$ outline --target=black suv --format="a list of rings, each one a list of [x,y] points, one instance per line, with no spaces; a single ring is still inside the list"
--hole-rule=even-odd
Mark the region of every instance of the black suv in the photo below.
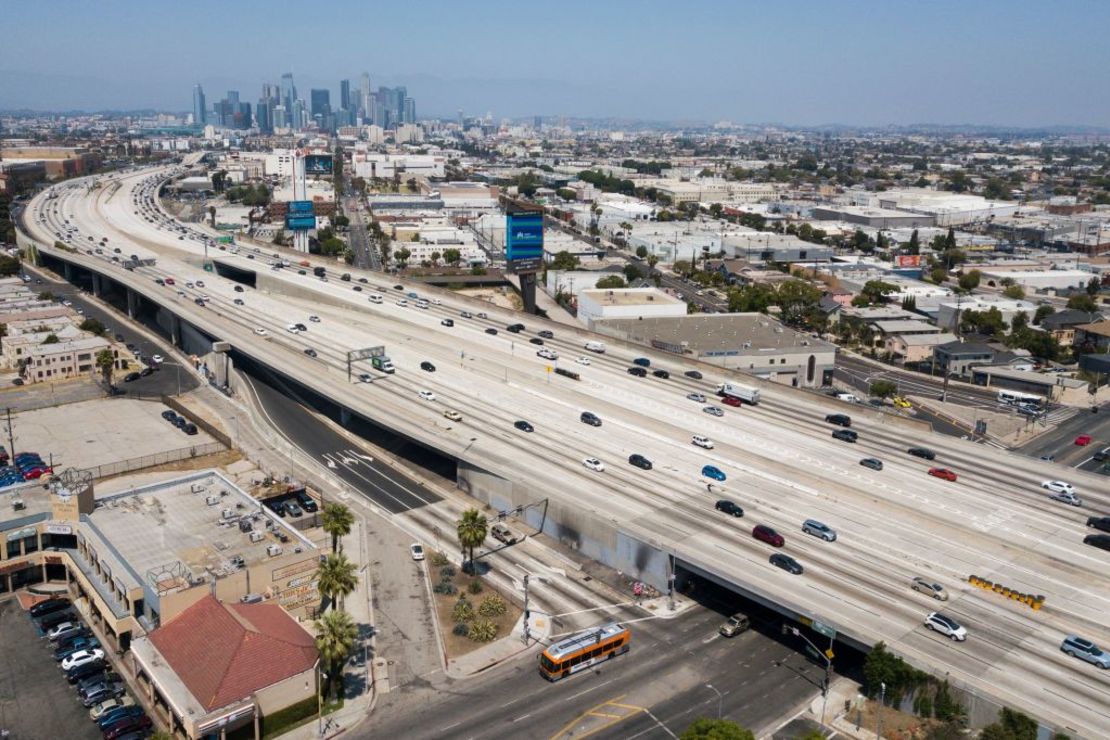
[[[580,421],[595,427],[600,427],[602,423],[601,419],[596,415],[589,411],[581,412]]]
[[[908,454],[931,461],[936,458],[936,453],[928,448],[916,447],[912,447],[907,450]]]
[[[735,503],[729,500],[718,500],[715,506],[716,510],[723,512],[734,517],[743,517],[744,513],[742,508]]]
[[[646,377],[647,371],[642,367],[636,366],[628,368],[627,372],[631,375],[638,377]]]
[[[838,425],[846,428],[851,426],[851,419],[849,416],[842,414],[830,414],[825,417],[825,421],[828,423]]]
[[[1089,535],[1083,538],[1083,543],[1089,545],[1105,550],[1110,551],[1110,535]]]
[[[302,509],[306,512],[313,513],[318,511],[318,503],[303,490],[296,493],[296,497]]]
[[[514,423],[514,427],[522,431],[530,433],[534,431],[534,427],[529,422],[521,420]]]
[[[858,441],[858,433],[849,429],[839,429],[832,432],[832,437],[839,440],[854,443]]]
[[[554,338],[554,333],[549,330],[541,330],[537,335],[546,339],[550,339]]]
[[[517,324],[513,324],[506,327],[506,330],[515,333],[519,333],[525,330],[525,325],[518,323]]]
[[[432,363],[427,361],[420,362],[420,368],[425,371],[430,372],[435,372],[436,368]]]
[[[638,467],[644,470],[651,470],[653,466],[652,462],[641,454],[635,453],[630,456],[628,460],[631,465]]]
[[[1087,527],[1091,527],[1106,532],[1110,532],[1110,517],[1088,517],[1086,524]]]
[[[55,612],[64,610],[70,607],[70,601],[65,599],[51,599],[37,603],[29,609],[31,617],[41,617]]]
[[[663,379],[668,379],[670,376],[669,371],[661,369],[655,369],[652,374],[656,377]]]

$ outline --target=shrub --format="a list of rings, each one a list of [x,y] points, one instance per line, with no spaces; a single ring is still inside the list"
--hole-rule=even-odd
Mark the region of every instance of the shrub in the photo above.
[[[507,608],[505,601],[498,594],[491,594],[483,599],[478,610],[481,615],[485,617],[492,617],[499,616],[505,613]]]
[[[438,551],[434,551],[431,556],[431,563],[433,567],[441,567],[447,565],[449,561],[447,557],[442,553]]]
[[[454,606],[452,612],[452,619],[457,623],[468,622],[474,618],[474,608],[464,597],[460,597]]]
[[[447,565],[440,568],[439,572],[441,580],[450,580],[456,575],[456,571],[454,567],[450,565]]]
[[[468,584],[467,589],[471,595],[475,595],[480,593],[483,589],[481,582],[479,580],[475,579]]]
[[[437,583],[433,588],[433,592],[449,596],[457,593],[457,589],[451,582],[444,581]]]
[[[470,630],[470,626],[464,622],[460,622],[455,624],[452,630],[453,634],[457,636],[467,636]]]
[[[478,642],[490,642],[496,637],[498,629],[496,625],[491,621],[487,619],[476,619],[471,623],[468,635],[469,639]]]

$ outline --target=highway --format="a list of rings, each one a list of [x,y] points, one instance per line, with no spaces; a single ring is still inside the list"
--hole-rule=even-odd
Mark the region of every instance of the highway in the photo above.
[[[1087,515],[1110,513],[1108,480],[1083,471],[1066,471],[1086,504],[1078,509],[1048,500],[1039,483],[1064,474],[1058,467],[966,441],[930,434],[865,408],[852,410],[858,445],[834,440],[823,416],[844,410],[831,400],[698,367],[707,377],[697,381],[680,374],[694,365],[674,356],[610,342],[606,355],[583,352],[589,333],[490,307],[457,295],[353,270],[354,282],[322,281],[291,268],[273,269],[274,258],[260,251],[216,252],[217,260],[270,275],[275,288],[234,292],[234,283],[198,269],[208,233],[142,216],[156,183],[173,170],[164,168],[104,178],[90,191],[85,180],[70,181],[34,198],[25,221],[46,252],[61,233],[76,250],[54,254],[104,273],[167,306],[184,319],[366,417],[487,470],[587,517],[606,520],[629,537],[675,554],[678,559],[873,643],[883,640],[905,658],[1030,713],[1073,735],[1096,738],[1110,722],[1110,674],[1060,653],[1059,642],[1074,633],[1109,646],[1110,553],[1082,545]],[[760,385],[763,402],[710,417],[689,393],[711,394],[721,380]],[[399,371],[368,384],[347,382],[346,351],[383,344]],[[773,549],[749,534],[757,522],[773,526],[786,537],[785,551],[804,565],[805,573],[796,577],[767,563]],[[971,573],[1047,599],[1040,612],[967,584]],[[953,643],[921,626],[925,614],[939,607],[968,628],[967,642]],[[555,375],[530,341],[541,328],[555,332],[543,347],[559,351],[558,365],[581,374],[579,382]],[[908,589],[914,575],[937,579],[952,595],[943,605]],[[129,271],[94,248],[107,235],[107,247],[158,261]],[[670,379],[632,377],[625,371],[638,355],[672,371]],[[806,518],[818,518],[839,532],[832,544],[799,533]],[[707,462],[727,473],[726,494],[710,493],[699,472]],[[736,521],[713,510],[722,495],[744,506],[745,517]],[[399,303],[416,290],[439,303],[424,310]],[[933,464],[905,454],[910,445],[930,446],[939,456]],[[956,471],[960,480],[951,483],[925,474],[934,463]],[[654,460],[654,470],[642,471],[625,462],[635,452]],[[600,428],[578,422],[584,409],[604,420]],[[859,466],[863,456],[883,459],[882,472]],[[712,437],[712,451],[691,445],[694,434]],[[605,463],[604,473],[583,468],[586,456]],[[504,327],[519,320],[528,328],[520,335],[508,334]],[[533,434],[512,427],[520,419],[535,425]],[[305,334],[285,331],[294,321],[307,325]],[[448,408],[462,414],[457,423],[443,417]],[[384,296],[381,305],[368,302],[374,291]],[[435,373],[418,369],[424,361],[435,364]],[[172,276],[173,287],[154,283]]]

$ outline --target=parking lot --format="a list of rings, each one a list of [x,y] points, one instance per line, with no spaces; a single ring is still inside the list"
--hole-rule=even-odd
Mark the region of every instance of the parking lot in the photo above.
[[[51,645],[44,637],[40,637],[31,619],[14,598],[0,602],[0,653],[4,658],[0,663],[0,729],[6,731],[9,740],[29,740],[35,738],[68,738],[96,740],[102,736],[77,698],[74,688],[69,685],[53,657]]]

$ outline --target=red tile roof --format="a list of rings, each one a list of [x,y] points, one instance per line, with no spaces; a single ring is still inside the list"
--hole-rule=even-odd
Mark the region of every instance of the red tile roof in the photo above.
[[[249,697],[255,691],[312,668],[318,656],[313,637],[307,632],[276,603],[241,604],[225,604],[208,595],[150,634],[150,640],[200,704],[210,711]]]

